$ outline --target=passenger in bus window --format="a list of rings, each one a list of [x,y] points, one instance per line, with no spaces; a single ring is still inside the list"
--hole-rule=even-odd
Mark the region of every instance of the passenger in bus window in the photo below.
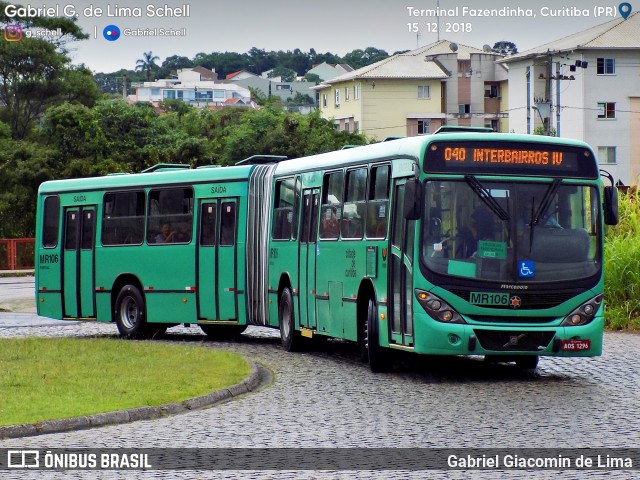
[[[470,224],[460,227],[456,238],[456,258],[468,258],[478,251],[478,240],[488,240],[493,239],[495,232],[495,226],[491,212],[481,205],[471,215],[469,223]]]
[[[321,238],[325,238],[329,239],[338,238],[340,231],[340,223],[337,217],[336,210],[335,206],[327,208],[322,216],[321,233]]]
[[[163,224],[160,232],[155,237],[155,243],[171,243],[175,241],[176,232],[172,230],[172,227],[170,223]]]

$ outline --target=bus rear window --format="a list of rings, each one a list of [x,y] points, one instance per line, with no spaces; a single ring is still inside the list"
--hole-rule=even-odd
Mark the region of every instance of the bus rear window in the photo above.
[[[59,228],[60,202],[59,198],[55,196],[51,196],[46,198],[44,202],[43,228],[42,241],[42,246],[45,248],[55,248],[58,242]]]

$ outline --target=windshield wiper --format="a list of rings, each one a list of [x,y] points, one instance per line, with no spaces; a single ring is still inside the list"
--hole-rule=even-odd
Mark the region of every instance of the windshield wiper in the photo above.
[[[535,197],[532,199],[531,214],[529,226],[530,227],[529,236],[529,253],[531,253],[532,249],[534,233],[534,227],[537,226],[543,216],[544,216],[550,205],[553,197],[557,191],[560,185],[562,180],[557,178],[552,181],[544,195],[540,204],[536,210],[535,207]]]
[[[532,214],[530,226],[532,227],[537,225],[543,217],[548,209],[554,196],[558,189],[560,185],[562,180],[556,177],[549,186],[543,197],[541,202],[534,214],[534,209],[532,203]]]
[[[465,180],[478,197],[490,208],[493,213],[497,215],[500,220],[505,221],[510,219],[509,215],[502,207],[499,203],[491,194],[489,190],[485,188],[475,176],[471,175],[466,175]]]

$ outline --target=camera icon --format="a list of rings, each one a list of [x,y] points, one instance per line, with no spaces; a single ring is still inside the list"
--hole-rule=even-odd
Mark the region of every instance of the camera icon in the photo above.
[[[4,29],[4,39],[9,42],[16,42],[22,40],[23,33],[21,25],[17,24],[7,24]]]

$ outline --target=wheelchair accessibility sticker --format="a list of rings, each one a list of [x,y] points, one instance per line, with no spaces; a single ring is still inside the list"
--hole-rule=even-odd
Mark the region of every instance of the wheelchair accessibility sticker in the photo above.
[[[531,261],[519,261],[518,274],[519,278],[535,278],[535,262]]]

